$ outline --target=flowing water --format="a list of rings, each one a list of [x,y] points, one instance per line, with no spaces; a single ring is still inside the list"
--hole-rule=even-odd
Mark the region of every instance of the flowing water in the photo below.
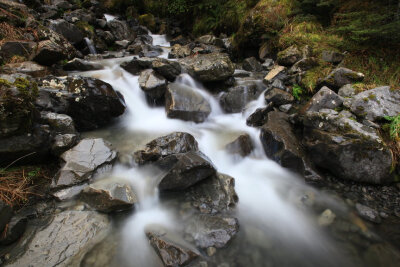
[[[105,66],[104,70],[80,73],[82,75],[98,78],[110,84],[124,95],[127,111],[117,124],[105,130],[88,133],[88,136],[99,136],[108,140],[120,151],[121,155],[127,155],[142,147],[149,141],[157,137],[176,131],[188,132],[198,140],[200,150],[210,158],[219,172],[227,174],[236,179],[236,189],[239,199],[235,215],[240,221],[240,230],[238,236],[224,249],[218,252],[214,259],[210,260],[212,267],[224,262],[224,266],[349,266],[353,264],[338,247],[332,239],[317,223],[317,216],[304,206],[305,196],[317,196],[337,212],[346,213],[346,209],[341,205],[306,186],[299,177],[287,171],[265,156],[259,137],[259,129],[246,126],[246,119],[255,109],[264,105],[263,97],[248,104],[245,111],[235,114],[226,114],[222,112],[217,97],[212,95],[200,84],[187,74],[182,74],[175,82],[185,84],[192,90],[200,92],[211,104],[212,112],[206,121],[200,124],[167,118],[164,107],[152,107],[147,104],[145,96],[138,83],[138,76],[134,76],[119,67],[120,62],[132,59],[129,57],[120,59],[112,59],[99,61]],[[111,177],[122,177],[130,181],[139,198],[139,203],[133,213],[123,221],[122,225],[118,230],[120,234],[118,256],[115,257],[116,266],[160,266],[160,261],[145,236],[145,230],[149,225],[158,224],[178,233],[182,230],[179,224],[180,219],[173,205],[166,205],[160,198],[154,180],[149,178],[159,175],[150,170],[145,170],[134,167],[130,168],[121,165],[114,168]],[[255,149],[248,157],[242,158],[229,154],[223,147],[244,132],[251,136]],[[152,34],[154,45],[161,45],[165,49],[162,57],[166,57],[169,45],[164,36]]]

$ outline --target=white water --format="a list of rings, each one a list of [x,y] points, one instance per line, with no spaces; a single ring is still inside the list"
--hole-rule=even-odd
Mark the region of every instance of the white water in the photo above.
[[[133,76],[119,67],[120,59],[102,61],[107,69],[81,74],[101,79],[109,83],[117,90],[123,94],[127,105],[127,111],[121,122],[122,126],[114,135],[129,133],[123,137],[131,136],[136,138],[122,141],[121,150],[130,142],[138,146],[137,141],[142,147],[147,142],[156,137],[168,134],[174,131],[184,131],[192,134],[198,142],[200,150],[210,158],[220,172],[230,175],[236,179],[236,188],[239,198],[237,215],[241,224],[241,229],[251,227],[268,236],[274,236],[289,247],[315,248],[316,253],[329,253],[330,249],[328,242],[307,213],[298,208],[295,204],[298,197],[297,190],[313,191],[301,184],[299,179],[265,156],[259,137],[259,129],[246,126],[246,119],[255,109],[264,105],[262,94],[259,99],[248,104],[247,108],[243,113],[231,114],[224,114],[219,106],[217,99],[205,90],[202,86],[188,75],[184,74],[177,78],[176,82],[187,85],[193,90],[200,92],[210,103],[212,107],[212,112],[205,122],[200,124],[167,118],[163,107],[148,107],[144,94],[138,84],[138,76]],[[138,194],[140,202],[135,212],[125,225],[123,230],[123,255],[130,266],[157,266],[158,262],[153,250],[150,246],[144,232],[146,226],[153,224],[159,224],[173,230],[176,223],[173,212],[162,206],[158,198],[158,194],[154,187],[154,173],[149,173],[133,168],[116,167],[113,172],[115,176],[128,178]],[[256,148],[248,158],[237,158],[227,153],[224,148],[226,144],[232,141],[243,132],[250,135]],[[155,45],[170,46],[164,36],[152,35]],[[131,60],[127,58],[121,60]]]
[[[117,17],[112,15],[106,14],[104,14],[104,16],[107,22],[111,21],[117,18]]]
[[[96,55],[97,53],[97,52],[94,46],[92,41],[89,38],[85,37],[84,39],[90,52],[90,54]]]

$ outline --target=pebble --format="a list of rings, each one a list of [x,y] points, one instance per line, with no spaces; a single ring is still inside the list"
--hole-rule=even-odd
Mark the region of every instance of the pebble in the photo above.
[[[326,209],[318,218],[318,224],[321,226],[328,226],[333,223],[334,219],[335,221],[336,216],[330,209]]]

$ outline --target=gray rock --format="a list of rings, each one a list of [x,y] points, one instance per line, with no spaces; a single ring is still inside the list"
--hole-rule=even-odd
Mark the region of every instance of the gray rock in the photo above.
[[[353,86],[352,84],[348,84],[341,87],[338,92],[338,95],[342,97],[354,97],[352,96],[356,95],[356,90]]]
[[[267,57],[270,53],[270,45],[267,43],[265,43],[261,45],[259,49],[258,55],[260,59],[263,59]]]
[[[49,66],[50,66],[60,61],[65,59],[69,59],[69,55],[66,52],[63,47],[57,44],[57,43],[50,40],[46,40],[44,41],[40,41],[37,48],[32,60],[42,65]]]
[[[291,66],[301,59],[302,57],[302,52],[295,46],[291,46],[285,50],[278,53],[278,55],[277,60],[278,64],[285,66]]]
[[[340,67],[341,68],[337,68],[330,73],[321,83],[322,86],[326,86],[336,91],[343,86],[347,84],[351,84],[363,81],[364,77],[364,74],[360,73],[358,73],[349,69]]]
[[[228,243],[237,233],[239,229],[239,224],[237,219],[232,217],[211,215],[205,214],[194,216],[189,223],[185,230],[187,234],[192,236],[197,247],[204,248],[213,247],[220,248],[225,247]]]
[[[280,79],[277,79],[273,80],[273,81],[271,85],[271,88],[277,88],[282,90],[287,91],[287,87],[284,84]]]
[[[177,76],[181,74],[181,67],[179,63],[174,61],[171,61],[164,59],[159,58],[153,61],[152,62],[152,68],[158,73],[170,81],[174,81]]]
[[[196,40],[196,42],[203,43],[201,44],[215,45],[223,47],[222,46],[224,45],[222,40],[218,38],[213,35],[203,35],[205,36],[198,37]]]
[[[136,57],[132,59],[132,61],[122,63],[121,66],[123,69],[132,74],[135,75],[139,74],[141,70],[152,68],[152,63],[157,59],[153,58],[149,58],[145,57],[137,58]]]
[[[275,105],[273,106],[278,106],[292,103],[294,101],[294,97],[290,94],[289,93],[277,88],[272,88],[265,93],[265,99],[266,103],[271,103],[271,102]]]
[[[78,136],[75,134],[57,134],[54,138],[51,148],[51,152],[55,155],[60,155],[66,151],[71,148],[76,144],[78,140]]]
[[[175,44],[171,49],[171,50],[168,55],[168,58],[172,59],[176,59],[183,58],[187,57],[191,55],[192,51],[188,45],[182,46],[178,44]]]
[[[338,52],[332,51],[326,51],[326,50],[322,52],[322,59],[327,62],[335,64],[338,64],[343,61],[344,57],[344,54]]]
[[[358,203],[355,205],[357,212],[362,218],[374,223],[381,223],[381,218],[378,212],[375,210],[371,208]]]
[[[88,180],[104,168],[111,165],[114,161],[116,159],[117,153],[111,149],[109,144],[102,139],[82,139],[76,146],[62,154],[60,157],[64,162],[63,166],[56,175],[52,184],[53,189],[78,184]]]
[[[79,211],[64,211],[54,216],[49,224],[37,230],[33,237],[25,241],[25,249],[23,255],[6,264],[6,266],[65,266],[78,265],[85,252],[90,249],[93,245],[102,240],[109,231],[110,221],[106,215],[102,215],[96,212],[89,211],[85,212]]]
[[[234,70],[234,66],[227,54],[217,53],[211,53],[209,54],[200,54],[192,57],[188,57],[180,60],[179,61],[183,67],[185,67],[190,74],[202,82],[210,82],[223,81],[233,76]]]
[[[263,125],[267,122],[268,114],[268,113],[272,111],[274,106],[274,103],[270,102],[272,103],[267,104],[267,106],[263,108],[259,108],[247,118],[246,123],[248,125],[254,127],[259,127]]]
[[[262,88],[260,88],[254,83],[248,83],[250,84],[245,84],[234,87],[229,89],[228,92],[224,92],[221,96],[219,101],[221,106],[225,112],[230,113],[235,113],[242,112],[245,108],[247,103],[251,101],[256,100],[262,92]]]
[[[253,143],[250,136],[247,134],[243,134],[230,143],[226,145],[226,149],[229,153],[233,154],[237,154],[243,157],[247,156],[248,155],[252,152],[253,148]]]
[[[49,23],[49,28],[65,37],[71,44],[76,45],[82,42],[85,36],[84,35],[77,26],[64,20],[65,19],[59,19],[57,20],[50,20]]]
[[[89,185],[85,183],[85,184],[78,185],[63,189],[57,191],[52,193],[51,195],[55,197],[58,201],[63,201],[70,200],[74,198],[80,194],[82,190],[88,186]]]
[[[274,60],[270,58],[266,58],[268,59],[265,59],[264,63],[262,64],[263,70],[271,70],[273,68],[274,64]]]
[[[278,78],[286,72],[286,68],[284,66],[280,66],[276,65],[271,70],[265,77],[263,81],[265,83],[268,85],[274,81],[274,80]]]
[[[293,74],[297,73],[301,73],[305,71],[309,70],[319,65],[317,59],[316,59],[312,57],[309,58],[304,58],[295,63],[295,64],[290,68],[289,73]]]
[[[8,41],[3,43],[1,47],[0,54],[5,58],[10,58],[15,55],[16,55],[28,58],[33,51],[36,45],[35,42],[25,41]]]
[[[279,110],[283,112],[288,113],[290,111],[293,106],[292,104],[287,104],[279,106]]]
[[[214,175],[216,171],[211,161],[204,155],[200,152],[190,151],[189,152],[177,154],[170,155],[161,159],[156,162],[156,166],[163,170],[167,172],[161,179],[159,185],[159,190],[183,190],[197,183],[202,180]]]
[[[103,69],[103,66],[101,64],[87,61],[77,58],[74,59],[66,63],[63,67],[64,70],[69,71],[84,71],[99,70]]]
[[[251,58],[246,58],[243,62],[243,69],[247,71],[256,72],[262,71],[263,70],[262,66],[258,60],[254,57],[249,57]]]
[[[393,157],[389,148],[384,145],[376,130],[359,123],[358,122],[340,115],[336,112],[332,110],[321,110],[318,112],[307,112],[303,120],[305,128],[304,133],[305,141],[305,145],[313,162],[320,167],[329,171],[341,178],[362,182],[373,183],[377,184],[391,181],[393,178],[390,171],[393,161]]]
[[[351,101],[351,111],[360,117],[363,117],[369,120],[374,121],[381,119],[385,116],[397,116],[400,112],[400,90],[393,90],[388,86],[384,86],[362,92],[353,97]]]
[[[150,103],[155,103],[164,99],[165,92],[167,88],[167,80],[153,70],[149,69],[145,70],[140,73],[139,81],[139,84],[141,88],[145,93]]]
[[[49,74],[50,73],[50,69],[48,67],[40,65],[34,62],[30,61],[23,61],[25,62],[17,63],[13,63],[7,64],[2,67],[3,72],[8,74],[12,74],[16,73],[28,75],[36,78],[37,77],[42,77]]]
[[[52,131],[59,134],[76,134],[76,132],[73,120],[70,116],[64,114],[60,114],[44,111],[40,112],[40,117],[43,122],[44,123],[49,125]]]
[[[304,109],[306,111],[318,111],[322,109],[334,109],[341,106],[343,103],[343,99],[333,91],[328,88],[324,86],[324,87],[319,90],[310,100],[305,106]]]
[[[109,22],[108,20],[107,25],[113,35],[116,39],[117,40],[125,40],[132,41],[136,38],[135,34],[131,29],[128,24],[124,21],[120,21],[120,20],[115,19],[110,21]]]
[[[166,104],[165,107],[168,118],[174,118],[183,120],[188,121],[193,121],[197,123],[203,122],[208,116],[211,112],[211,107],[207,100],[199,93],[195,91],[191,88],[187,86],[174,83],[169,84],[166,92],[165,99]]]
[[[152,162],[164,157],[175,154],[184,153],[191,151],[199,151],[197,142],[194,137],[190,134],[182,132],[175,132],[168,135],[157,138],[146,144],[145,149],[135,152],[135,158],[137,163],[142,164]]]
[[[117,48],[118,49],[123,49],[127,48],[130,43],[130,41],[126,40],[117,40],[119,41],[115,41],[115,45]]]
[[[98,211],[105,212],[112,212],[122,210],[130,209],[138,201],[136,196],[131,187],[127,182],[123,181],[116,181],[108,179],[104,179],[106,180],[101,180],[87,186],[80,194],[80,198],[85,202]]]

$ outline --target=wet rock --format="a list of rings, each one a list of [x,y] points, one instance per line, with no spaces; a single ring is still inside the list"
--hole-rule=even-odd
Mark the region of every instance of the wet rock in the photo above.
[[[213,35],[203,35],[205,36],[198,37],[195,41],[203,44],[212,45],[223,46],[223,44],[222,40],[218,38]]]
[[[68,55],[63,48],[63,47],[54,42],[50,40],[47,40],[39,42],[36,52],[32,60],[42,65],[49,66],[54,64],[64,59],[69,59]]]
[[[374,223],[381,223],[381,218],[378,212],[375,210],[371,208],[358,203],[357,203],[355,207],[357,211],[357,212],[362,218]]]
[[[170,45],[173,46],[176,44],[178,44],[182,46],[183,46],[189,43],[188,39],[181,35],[180,35],[176,37],[171,40],[170,41]]]
[[[75,76],[64,78],[47,77],[40,80],[39,85],[40,86],[39,97],[35,104],[42,110],[46,110],[58,113],[66,114],[72,117],[78,130],[92,130],[106,125],[114,118],[122,114],[125,110],[125,105],[122,96],[115,91],[110,84],[97,79],[84,77]]]
[[[393,178],[390,171],[393,160],[391,152],[383,143],[376,130],[361,124],[351,119],[339,115],[336,111],[323,109],[318,112],[307,112],[303,118],[305,143],[312,161],[321,168],[328,170],[340,178],[369,183],[382,183],[391,181]]]
[[[328,51],[326,50],[322,52],[322,59],[327,62],[335,64],[338,64],[343,61],[344,57],[344,54],[338,52],[332,51]]]
[[[60,155],[66,151],[71,148],[77,143],[78,139],[78,135],[76,134],[57,134],[54,138],[51,147],[51,152],[55,155]]]
[[[318,111],[321,109],[334,109],[341,106],[343,103],[343,99],[333,91],[328,88],[324,86],[324,87],[319,90],[304,107],[303,110],[308,111]]]
[[[167,172],[161,179],[159,185],[159,190],[183,190],[197,183],[202,180],[207,178],[216,173],[216,171],[212,163],[205,155],[200,152],[193,151],[189,151],[189,152],[177,154],[170,155],[161,159],[156,162],[156,166],[163,170]]]
[[[248,155],[252,152],[253,148],[253,144],[251,138],[248,134],[242,134],[236,139],[232,142],[226,145],[226,148],[229,153],[234,154],[238,154],[243,157],[247,156]]]
[[[264,94],[266,103],[271,103],[271,102],[275,105],[273,106],[278,106],[292,103],[294,101],[294,97],[290,94],[289,93],[277,88],[273,88],[269,90]]]
[[[230,240],[236,235],[239,229],[238,219],[231,217],[202,214],[196,216],[191,220],[185,230],[186,234],[190,235],[192,236],[197,247],[204,248],[212,247],[219,248],[225,247]]]
[[[177,62],[159,58],[153,61],[152,62],[152,68],[158,73],[170,81],[174,81],[177,76],[181,74],[181,67],[179,63]]]
[[[54,216],[51,220],[49,224],[37,230],[30,239],[24,240],[25,244],[21,244],[25,247],[24,254],[19,257],[12,260],[12,262],[6,264],[6,266],[69,266],[78,264],[85,251],[89,250],[92,246],[103,239],[109,230],[110,222],[107,216],[91,211],[84,212],[80,211],[64,211]]]
[[[326,86],[336,91],[343,86],[347,84],[351,84],[363,81],[364,77],[364,74],[355,72],[349,69],[340,67],[334,70],[321,82],[321,86]]]
[[[9,222],[13,214],[13,211],[11,207],[0,200],[0,232],[3,232],[4,229]]]
[[[278,79],[285,73],[286,69],[284,66],[279,66],[277,65],[266,75],[263,81],[267,84],[267,85],[271,83],[276,79]]]
[[[318,224],[321,226],[327,226],[331,225],[334,221],[336,217],[336,216],[330,209],[326,209],[318,218]]]
[[[2,235],[0,237],[0,245],[9,245],[16,241],[24,234],[27,224],[27,220],[24,216],[16,215],[11,219],[6,228],[5,231],[2,231]]]
[[[188,121],[193,121],[197,123],[203,122],[208,116],[211,112],[211,107],[207,100],[199,93],[195,91],[191,88],[187,86],[174,83],[168,85],[165,97],[166,107],[165,105],[167,116],[170,118],[174,118],[183,120]]]
[[[255,83],[251,83],[247,85],[240,85],[229,89],[228,92],[224,92],[221,96],[219,101],[221,106],[225,112],[229,113],[233,113],[242,112],[247,104],[251,101],[256,100],[262,92],[262,88],[259,88]]]
[[[98,63],[90,62],[77,58],[74,59],[66,63],[63,67],[64,70],[69,71],[84,71],[99,70],[103,69],[103,66],[102,65]]]
[[[197,250],[175,236],[171,233],[159,227],[155,229],[153,226],[151,230],[150,228],[146,233],[150,243],[157,253],[163,262],[165,266],[171,267],[178,266],[182,266],[186,265],[201,255]]]
[[[62,19],[57,19],[59,20],[50,20],[50,23],[49,28],[65,37],[71,44],[76,45],[77,45],[83,41],[84,35],[77,26]]]
[[[105,180],[98,181],[84,188],[79,197],[85,202],[98,211],[105,212],[112,212],[122,210],[130,209],[137,202],[137,198],[131,187],[127,182],[121,181]]]
[[[100,39],[102,41],[107,45],[109,46],[114,44],[115,40],[115,38],[113,34],[109,31],[105,31],[98,29],[96,31],[96,40]],[[98,41],[97,42],[98,44]]]
[[[288,113],[290,111],[293,106],[292,104],[287,104],[279,106],[279,110],[283,112]]]
[[[49,74],[50,73],[50,69],[48,67],[40,65],[34,62],[30,61],[24,61],[26,62],[16,63],[12,63],[2,66],[2,72],[10,74],[18,73],[28,75],[34,77],[42,77]]]
[[[111,149],[109,144],[102,139],[82,139],[76,146],[62,154],[60,157],[64,162],[63,166],[56,175],[52,184],[52,188],[59,188],[73,185],[81,183],[90,179],[97,173],[112,165],[116,158],[117,153]]]
[[[342,97],[352,97],[357,94],[356,91],[356,89],[350,84],[348,84],[341,87],[338,92],[338,95]]]
[[[179,60],[182,66],[186,68],[189,73],[197,79],[202,82],[210,82],[223,81],[227,79],[233,75],[234,71],[234,66],[227,54],[217,53],[212,53],[208,54],[201,54]]]
[[[79,195],[82,191],[82,190],[88,186],[88,184],[83,184],[74,186],[59,190],[55,192],[51,193],[51,195],[57,199],[59,201],[63,201],[70,200]]]
[[[262,66],[258,60],[254,57],[249,57],[251,58],[246,58],[243,62],[243,69],[247,71],[256,72],[262,71],[263,70]]]
[[[273,110],[274,104],[275,103],[268,103],[266,107],[257,109],[247,118],[246,123],[248,125],[254,127],[260,127],[266,123],[267,122],[268,114],[269,112]]]
[[[125,62],[121,64],[121,67],[128,72],[134,75],[135,75],[139,74],[141,70],[152,68],[152,64],[154,60],[157,60],[154,58],[150,58],[144,57],[138,58],[134,57],[131,62]]]
[[[353,97],[350,108],[353,113],[360,117],[362,117],[372,121],[382,119],[386,116],[397,116],[400,112],[400,90],[393,90],[388,86],[384,86],[362,92]]]
[[[50,112],[42,111],[40,114],[41,120],[45,123],[49,125],[53,131],[57,133],[68,134],[76,134],[76,129],[75,131],[74,123],[71,117],[67,115],[63,114],[59,114]]]
[[[135,34],[131,29],[128,24],[124,21],[121,21],[117,19],[113,20],[109,21],[108,20],[107,25],[113,35],[116,39],[117,40],[125,40],[132,41],[136,38]]]
[[[141,72],[140,75],[139,80],[139,84],[142,90],[145,92],[146,96],[150,103],[158,103],[165,99],[164,98],[164,97],[167,86],[167,81],[160,75],[153,70],[149,69]]]
[[[10,58],[15,55],[24,57],[29,58],[29,57],[36,45],[34,42],[26,41],[8,41],[3,43],[1,47],[0,54],[5,58]]]
[[[183,58],[187,57],[191,55],[192,51],[188,45],[182,46],[178,44],[176,44],[172,46],[171,50],[168,55],[168,58],[173,59]]]
[[[270,58],[266,58],[268,59],[265,59],[264,63],[262,64],[263,70],[271,70],[274,66],[274,60]]]
[[[278,64],[285,66],[291,66],[301,59],[302,57],[302,52],[295,46],[291,46],[285,50],[278,53],[278,56],[277,60]]]
[[[183,132],[175,132],[168,135],[157,138],[146,144],[145,149],[135,152],[135,158],[137,163],[142,164],[156,161],[161,158],[171,155],[175,154],[184,153],[191,151],[198,151],[198,144],[194,137],[191,134]]]

